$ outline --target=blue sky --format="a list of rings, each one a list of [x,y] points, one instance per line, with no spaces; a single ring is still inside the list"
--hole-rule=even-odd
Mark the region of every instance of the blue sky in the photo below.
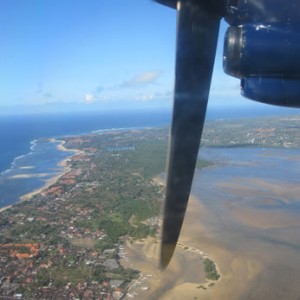
[[[90,110],[117,108],[133,109],[143,107],[171,107],[174,77],[176,22],[176,11],[160,5],[150,0],[53,0],[49,1],[31,0],[2,0],[0,4],[0,37],[1,41],[0,60],[0,112],[13,111],[33,111]],[[226,25],[222,23],[210,99],[210,106],[219,105],[238,105],[249,101],[239,96],[239,81],[224,74],[222,68],[222,52],[223,36]]]

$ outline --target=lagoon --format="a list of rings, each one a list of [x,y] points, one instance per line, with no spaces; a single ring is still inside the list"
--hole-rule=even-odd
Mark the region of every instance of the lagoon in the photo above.
[[[298,279],[300,275],[300,161],[300,150],[296,149],[232,148],[201,148],[199,156],[203,159],[214,161],[214,166],[196,172],[192,190],[192,194],[197,197],[202,209],[201,218],[198,225],[205,228],[205,235],[194,237],[196,243],[205,251],[209,252],[221,269],[222,280],[202,299],[299,299]]]

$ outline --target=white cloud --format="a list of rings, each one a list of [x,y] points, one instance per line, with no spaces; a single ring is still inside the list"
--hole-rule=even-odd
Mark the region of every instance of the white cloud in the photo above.
[[[173,99],[173,92],[169,91],[165,91],[167,92],[163,92],[145,93],[141,93],[139,94],[134,97],[134,100],[143,102],[150,101],[172,101]]]
[[[94,95],[90,93],[86,93],[88,94],[85,94],[85,103],[93,103],[95,101],[94,96]]]
[[[153,94],[140,94],[136,96],[135,99],[135,100],[140,101],[150,101],[154,99],[155,95]]]
[[[121,84],[121,87],[135,87],[141,85],[145,85],[154,83],[158,77],[162,74],[162,71],[156,70],[158,71],[150,71],[141,73],[135,76],[129,80],[125,81]]]

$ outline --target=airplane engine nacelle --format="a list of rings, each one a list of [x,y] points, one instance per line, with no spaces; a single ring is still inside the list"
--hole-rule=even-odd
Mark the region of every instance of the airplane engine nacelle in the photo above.
[[[299,21],[300,13],[298,5],[293,10],[291,6],[285,11],[278,9],[277,4],[278,0],[260,0],[258,6],[255,0],[247,0],[233,1],[227,13],[226,20],[232,25],[227,30],[225,37],[223,63],[224,70],[227,74],[241,79],[241,94],[250,99],[266,103],[284,106],[295,107],[300,107],[300,30]]]

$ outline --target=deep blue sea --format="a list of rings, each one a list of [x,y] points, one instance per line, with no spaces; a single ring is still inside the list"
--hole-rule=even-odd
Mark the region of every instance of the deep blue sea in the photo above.
[[[30,153],[32,150],[32,141],[42,138],[57,137],[67,135],[73,135],[85,133],[89,133],[95,130],[119,128],[144,127],[149,127],[165,125],[169,124],[170,118],[170,113],[166,111],[157,111],[141,112],[137,111],[135,112],[121,112],[99,113],[73,114],[41,115],[11,116],[0,117],[0,173],[10,168],[11,164],[16,157]]]
[[[77,114],[36,115],[0,116],[0,208],[19,201],[19,197],[25,194],[43,186],[46,180],[54,176],[62,170],[58,163],[73,153],[57,150],[57,144],[41,138],[49,138],[54,137],[58,139],[62,136],[88,133],[97,130],[120,128],[152,127],[159,126],[169,126],[172,113],[168,110],[149,110],[147,111],[117,112],[100,112]],[[210,110],[206,119],[210,119],[257,116],[265,112],[260,112],[247,110],[242,113],[236,114],[236,111],[226,112],[227,111]]]

